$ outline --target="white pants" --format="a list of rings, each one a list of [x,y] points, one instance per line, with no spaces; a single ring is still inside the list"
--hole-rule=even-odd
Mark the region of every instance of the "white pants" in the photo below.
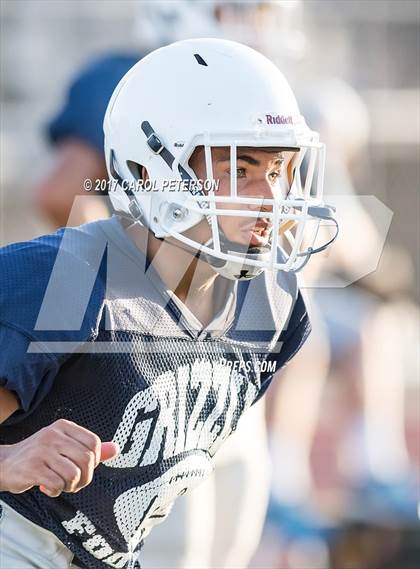
[[[31,522],[0,500],[0,569],[71,569],[76,568],[72,563],[74,555],[55,535]]]

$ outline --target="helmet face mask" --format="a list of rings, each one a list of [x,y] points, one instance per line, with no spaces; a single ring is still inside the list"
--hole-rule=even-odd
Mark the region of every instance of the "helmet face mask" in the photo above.
[[[308,242],[312,250],[320,220],[329,218],[322,201],[324,149],[317,135],[307,127],[288,84],[274,65],[255,51],[234,42],[207,39],[183,41],[158,50],[142,60],[121,80],[110,101],[104,122],[106,155],[109,174],[118,183],[110,195],[115,209],[140,221],[159,239],[172,237],[182,246],[200,253],[216,271],[228,278],[252,278],[264,270],[297,270],[308,260],[301,250],[309,227],[314,238]],[[175,78],[183,68],[190,78],[190,84],[182,84],[171,93],[164,71]],[[278,255],[286,233],[292,245],[288,255]],[[141,166],[148,172],[148,187],[140,177]],[[323,208],[324,218],[317,217],[317,207]],[[245,165],[248,171],[246,182],[241,177]],[[271,183],[271,170],[275,167],[275,182]],[[218,166],[223,153],[223,170]],[[201,148],[199,161],[194,159]],[[243,161],[245,151],[249,159]],[[230,231],[236,225],[238,232]]]

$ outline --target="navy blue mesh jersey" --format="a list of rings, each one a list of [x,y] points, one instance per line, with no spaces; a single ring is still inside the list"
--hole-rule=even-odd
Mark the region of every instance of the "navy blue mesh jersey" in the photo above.
[[[267,272],[251,281],[236,283],[217,277],[221,301],[216,317],[205,329],[166,288],[148,260],[126,233],[120,217],[107,219],[0,249],[0,384],[17,393],[22,408],[0,426],[0,444],[14,444],[62,417],[93,431],[104,441],[112,440],[120,445],[121,455],[98,466],[91,484],[76,494],[64,493],[58,498],[50,498],[35,488],[21,494],[0,493],[0,499],[33,522],[54,533],[88,569],[134,567],[141,542],[153,525],[163,520],[176,497],[199,484],[212,471],[212,456],[235,429],[242,414],[262,395],[274,375],[299,349],[311,329],[305,307],[293,274]]]

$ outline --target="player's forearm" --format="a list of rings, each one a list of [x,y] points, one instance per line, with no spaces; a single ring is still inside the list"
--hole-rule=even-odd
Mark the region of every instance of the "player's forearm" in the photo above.
[[[7,478],[5,464],[10,451],[10,445],[0,445],[0,492],[8,490]]]
[[[13,414],[17,410],[18,410],[20,406],[17,397],[10,391],[5,388],[0,386],[0,424]]]

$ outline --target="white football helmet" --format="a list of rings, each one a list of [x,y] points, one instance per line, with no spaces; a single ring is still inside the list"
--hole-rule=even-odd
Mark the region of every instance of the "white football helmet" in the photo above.
[[[312,254],[326,248],[336,235],[322,246],[313,247],[321,220],[330,220],[337,228],[332,209],[322,202],[324,161],[324,146],[319,142],[317,134],[309,129],[300,113],[294,96],[285,78],[269,60],[254,50],[238,43],[219,39],[189,39],[158,49],[141,60],[123,77],[111,97],[104,120],[105,150],[108,172],[116,187],[109,195],[115,209],[145,225],[157,238],[174,238],[178,245],[204,257],[216,271],[228,278],[252,279],[265,269],[295,271],[301,269]],[[244,197],[237,193],[236,155],[238,147],[272,148],[289,154],[291,163],[278,182],[279,192],[271,199]],[[268,246],[261,248],[245,248],[227,240],[220,228],[218,220],[223,215],[270,219],[272,231]],[[213,177],[212,152],[213,147],[230,147],[230,196],[218,196]],[[199,146],[204,148],[208,187],[201,186],[189,164],[192,153]],[[201,222],[208,223],[210,239],[202,244],[184,233]],[[141,166],[146,169],[149,177],[148,186],[139,184]],[[280,245],[284,254],[279,255]],[[222,206],[230,203],[229,209]]]

